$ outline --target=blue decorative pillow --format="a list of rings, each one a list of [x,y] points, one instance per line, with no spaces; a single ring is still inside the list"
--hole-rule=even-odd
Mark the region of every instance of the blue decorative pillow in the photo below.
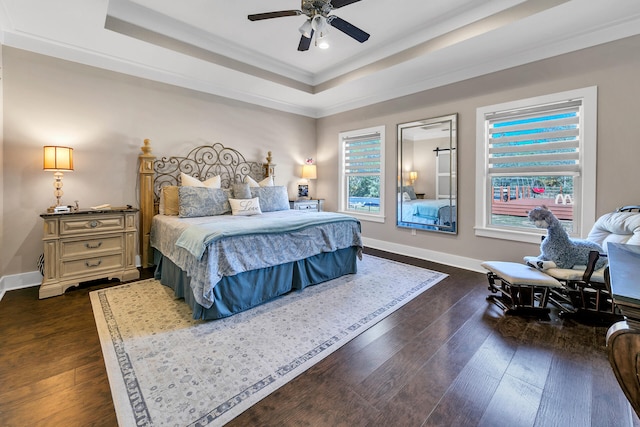
[[[232,188],[233,188],[233,198],[238,199],[249,199],[252,197],[251,194],[249,184],[245,183],[241,183],[239,184],[234,184]]]
[[[250,187],[251,197],[258,197],[260,201],[260,205],[262,212],[267,212],[285,210],[289,210],[289,201],[287,189],[283,186],[274,186],[270,187]]]
[[[179,217],[191,217],[214,216],[224,214],[230,212],[231,208],[229,202],[229,198],[231,191],[227,189],[223,189],[203,187],[185,187],[181,186],[178,190],[179,196]]]
[[[415,191],[413,187],[414,186],[404,186],[403,188],[403,192],[406,192],[409,196],[411,200],[416,200],[417,198]]]

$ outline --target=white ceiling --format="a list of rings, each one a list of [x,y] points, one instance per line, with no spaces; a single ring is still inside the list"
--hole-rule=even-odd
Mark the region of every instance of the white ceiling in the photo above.
[[[0,27],[2,44],[56,57],[312,117],[322,117],[526,63],[634,35],[640,34],[640,0],[362,0],[331,12],[372,35],[363,45],[331,27],[331,49],[322,50],[313,46],[306,52],[296,51],[300,36],[298,28],[305,20],[304,16],[285,17],[253,22],[246,19],[249,14],[301,8],[299,0],[60,0],[0,0]]]

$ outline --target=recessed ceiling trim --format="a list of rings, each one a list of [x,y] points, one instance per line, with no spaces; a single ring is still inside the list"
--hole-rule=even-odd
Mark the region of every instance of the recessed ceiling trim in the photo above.
[[[444,34],[392,55],[385,58],[319,84],[315,86],[314,93],[319,93],[391,67],[404,62],[410,61],[425,54],[439,50],[484,34],[535,14],[570,1],[571,0],[529,0],[522,3]]]
[[[285,76],[248,64],[211,51],[144,28],[109,15],[107,15],[105,22],[105,29],[113,31],[139,40],[202,60],[222,66],[236,71],[250,75],[308,93],[313,93],[314,89],[313,86]]]
[[[324,117],[501,70],[640,33],[640,3],[616,0],[617,8],[586,0],[569,0],[558,6],[487,31],[470,38],[460,34],[461,41],[455,42],[442,36],[443,47],[431,45],[425,54],[406,58],[402,49],[438,36],[495,14],[507,3],[514,7],[520,0],[488,0],[493,6],[491,11],[481,7],[472,13],[456,15],[456,20],[431,25],[421,37],[405,38],[405,43],[391,43],[389,49],[376,49],[375,62],[393,54],[392,46],[398,47],[404,61],[322,91],[314,91],[318,76],[282,61],[282,67],[278,67],[279,56],[268,57],[270,62],[263,68],[269,72],[282,74],[279,70],[297,70],[312,77],[304,82],[308,90],[300,90],[251,73],[238,71],[219,64],[104,29],[107,2],[82,2],[82,11],[70,7],[78,0],[57,0],[65,6],[54,6],[47,0],[0,0],[0,4],[6,11],[6,21],[0,22],[4,45],[219,96],[291,113],[317,118]],[[220,37],[184,22],[152,10],[153,16],[111,16],[146,29],[150,29],[183,43],[204,49],[246,65],[258,66],[265,55],[257,51],[255,60],[242,56],[251,49],[240,45],[243,51],[236,54],[234,43],[220,45]],[[525,1],[534,7],[551,4],[549,0]],[[347,72],[366,65],[364,55],[352,69],[339,68]],[[117,3],[131,4],[132,0],[108,0]],[[334,68],[332,79],[343,74]],[[176,0],[143,0],[151,2],[171,2]],[[173,22],[178,22],[178,27],[165,30]],[[296,81],[296,75],[289,73],[284,76]],[[35,4],[40,4],[40,13],[34,13]],[[162,18],[160,23],[153,21],[159,14]],[[189,33],[188,28],[196,28],[196,33]],[[241,25],[246,32],[253,29]],[[176,3],[175,8],[187,7]],[[244,19],[244,12],[237,20]]]

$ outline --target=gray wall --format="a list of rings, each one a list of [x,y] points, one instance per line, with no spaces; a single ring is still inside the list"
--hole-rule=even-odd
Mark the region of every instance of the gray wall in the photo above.
[[[640,190],[636,173],[640,144],[636,125],[640,95],[640,37],[634,37],[367,107],[316,120],[170,86],[9,48],[3,47],[4,130],[0,144],[3,169],[0,209],[0,277],[33,271],[41,250],[42,222],[38,215],[54,202],[52,173],[42,172],[42,145],[67,144],[75,148],[75,171],[64,175],[64,203],[79,200],[82,207],[103,203],[136,205],[136,157],[144,138],[150,138],[156,155],[175,154],[205,143],[219,142],[240,149],[248,158],[261,159],[272,149],[279,183],[288,186],[290,195],[295,195],[303,158],[314,157],[318,164],[318,179],[312,183],[311,193],[326,200],[329,211],[337,208],[338,160],[338,132],[385,124],[386,128],[386,200],[396,201],[396,124],[458,112],[459,180],[459,233],[455,236],[419,231],[415,237],[408,230],[395,228],[395,203],[387,204],[385,224],[363,222],[363,236],[372,241],[419,250],[434,251],[475,259],[520,260],[523,255],[538,253],[537,245],[475,237],[473,230],[475,202],[475,109],[481,106],[595,85],[599,92],[597,196],[598,216],[624,204],[640,203]]]
[[[115,206],[127,204],[137,205],[137,156],[145,138],[151,138],[154,155],[186,154],[194,146],[218,142],[238,149],[250,160],[264,160],[269,149],[273,152],[273,161],[277,164],[276,184],[289,186],[290,195],[296,195],[303,159],[316,156],[315,147],[316,120],[310,118],[277,111],[60,60],[11,48],[4,47],[4,146],[3,177],[4,208],[2,212],[3,229],[0,260],[0,276],[35,271],[37,258],[42,251],[42,220],[38,215],[55,202],[53,194],[53,173],[42,171],[42,146],[47,145],[68,145],[74,148],[75,171],[64,174],[64,204],[79,200],[81,208],[109,202]]]
[[[523,255],[540,253],[538,245],[478,237],[474,236],[475,188],[475,157],[476,149],[475,120],[476,108],[483,106],[590,86],[598,86],[598,133],[597,188],[590,190],[596,192],[597,217],[622,205],[640,203],[640,189],[637,171],[640,157],[640,138],[638,134],[638,103],[640,99],[640,37],[634,37],[427,91],[318,120],[319,194],[327,199],[326,206],[333,210],[339,205],[336,194],[338,167],[338,132],[380,125],[386,125],[386,183],[396,183],[396,124],[458,112],[458,142],[459,234],[455,236],[419,231],[414,237],[409,230],[395,228],[395,203],[387,203],[385,211],[386,219],[384,224],[369,222],[363,223],[363,236],[386,243],[382,247],[396,244],[409,246],[407,253],[425,251],[441,251],[451,255],[480,260],[494,259],[520,262]],[[386,185],[386,201],[395,201],[395,185]]]

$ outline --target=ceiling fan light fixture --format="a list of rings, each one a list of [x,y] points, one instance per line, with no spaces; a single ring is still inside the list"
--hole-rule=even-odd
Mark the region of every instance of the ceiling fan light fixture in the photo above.
[[[313,29],[312,26],[311,20],[310,19],[305,21],[299,29],[299,31],[303,36],[307,38],[311,38],[311,34]]]
[[[266,19],[305,15],[307,17],[305,21],[299,28],[301,35],[297,50],[302,52],[308,51],[315,35],[315,46],[322,49],[329,49],[329,43],[327,39],[329,26],[336,28],[343,33],[361,43],[369,39],[370,35],[361,29],[335,15],[329,15],[334,10],[362,0],[301,0],[301,10],[287,10],[253,14],[248,15],[248,19],[252,21],[257,21]]]
[[[313,30],[319,33],[326,32],[327,26],[328,26],[326,18],[321,15],[316,14],[311,20],[311,26]]]
[[[328,26],[327,18],[321,15],[317,14],[311,20],[311,26],[315,33],[316,34],[315,43],[316,46],[321,49],[325,49],[329,48],[328,31],[329,24]]]
[[[319,33],[317,37],[316,38],[316,46],[321,49],[328,49],[330,46],[328,34],[326,31],[323,33]]]

